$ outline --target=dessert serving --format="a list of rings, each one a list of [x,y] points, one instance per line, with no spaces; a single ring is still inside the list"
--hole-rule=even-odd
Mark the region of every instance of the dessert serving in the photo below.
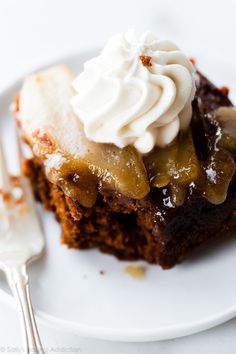
[[[153,33],[147,32],[138,39],[133,31],[111,37],[99,56],[86,62],[82,73],[77,77],[66,66],[60,65],[26,78],[16,103],[16,117],[21,127],[23,138],[32,149],[33,157],[24,161],[24,173],[30,178],[37,198],[49,209],[54,211],[62,227],[62,242],[70,247],[82,249],[96,247],[105,252],[112,253],[122,259],[143,259],[148,262],[160,264],[164,268],[169,268],[180,262],[195,247],[217,237],[224,238],[226,230],[233,228],[235,224],[234,211],[236,207],[235,157],[236,153],[236,111],[229,99],[227,87],[218,89],[196,69],[194,63],[171,41],[158,39]]]

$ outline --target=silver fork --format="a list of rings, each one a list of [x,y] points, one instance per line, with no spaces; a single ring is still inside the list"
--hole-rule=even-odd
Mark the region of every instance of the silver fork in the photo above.
[[[3,210],[0,222],[3,226],[0,235],[0,269],[4,271],[10,288],[16,300],[21,317],[24,348],[26,353],[31,353],[43,354],[44,352],[40,339],[35,320],[29,292],[29,284],[27,270],[27,265],[41,255],[44,248],[44,241],[42,231],[40,225],[30,184],[28,180],[21,174],[19,184],[22,196],[17,202],[14,198],[13,192],[17,190],[13,184],[8,172],[6,161],[1,141],[0,139],[0,175],[1,205]],[[19,162],[23,155],[19,137],[17,133],[17,142]]]

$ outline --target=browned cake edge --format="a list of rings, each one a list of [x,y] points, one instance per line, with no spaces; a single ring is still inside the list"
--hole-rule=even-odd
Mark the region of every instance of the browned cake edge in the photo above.
[[[37,158],[24,160],[23,171],[31,180],[34,190],[37,199],[41,201],[46,209],[54,211],[62,229],[61,242],[71,248],[85,249],[97,247],[102,251],[116,255],[118,258],[128,260],[143,259],[150,263],[158,263],[164,268],[169,268],[183,259],[187,253],[197,246],[208,241],[214,236],[214,241],[217,237],[222,239],[226,237],[226,231],[230,229],[236,225],[236,219],[234,211],[231,215],[221,226],[217,233],[212,234],[208,233],[202,234],[201,238],[193,240],[193,242],[178,250],[178,253],[166,254],[165,249],[161,241],[153,232],[154,225],[152,212],[146,209],[137,216],[137,212],[134,205],[126,204],[125,208],[120,206],[115,197],[108,197],[99,195],[96,204],[90,208],[84,208],[66,196],[58,186],[49,182],[45,176],[42,165]]]

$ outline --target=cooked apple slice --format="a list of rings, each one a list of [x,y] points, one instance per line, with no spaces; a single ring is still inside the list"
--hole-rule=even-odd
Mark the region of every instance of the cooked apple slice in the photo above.
[[[219,146],[229,151],[234,155],[236,155],[236,108],[234,107],[221,107],[214,112],[214,113],[216,121],[218,122],[221,128],[222,132],[221,138],[220,139],[218,145]]]
[[[134,198],[140,199],[146,196],[149,191],[149,184],[147,178],[146,170],[141,157],[133,147],[127,147],[122,149],[110,144],[98,144],[88,140],[85,135],[82,124],[72,110],[70,100],[74,93],[71,83],[74,78],[73,74],[67,67],[60,65],[38,74],[27,77],[20,93],[19,117],[24,135],[32,147],[35,155],[44,161],[46,172],[53,182],[59,183],[65,193],[75,198],[75,189],[70,190],[69,178],[72,178],[74,188],[80,185],[80,180],[84,180],[82,185],[86,187],[88,198],[83,197],[82,205],[89,206],[94,202],[94,197],[89,196],[90,187],[97,183],[100,188],[109,188]],[[88,186],[85,183],[87,175]]]
[[[232,178],[235,173],[235,165],[234,160],[229,152],[225,150],[219,149],[211,153],[207,161],[205,162],[204,167],[206,178],[204,189],[206,198],[213,204],[219,204],[225,201],[229,185]]]

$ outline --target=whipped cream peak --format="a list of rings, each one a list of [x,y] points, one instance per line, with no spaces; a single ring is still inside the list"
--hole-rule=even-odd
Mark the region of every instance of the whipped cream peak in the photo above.
[[[192,113],[191,103],[194,97],[196,89],[194,76],[195,72],[194,67],[186,55],[171,41],[158,39],[154,33],[146,32],[139,39],[133,30],[124,33],[118,34],[110,38],[100,55],[84,63],[84,71],[72,82],[76,93],[71,100],[72,107],[79,120],[82,122],[85,134],[88,139],[98,143],[111,143],[121,148],[131,144],[141,153],[147,153],[152,150],[155,145],[163,147],[171,143],[181,130],[185,130],[189,125]]]

